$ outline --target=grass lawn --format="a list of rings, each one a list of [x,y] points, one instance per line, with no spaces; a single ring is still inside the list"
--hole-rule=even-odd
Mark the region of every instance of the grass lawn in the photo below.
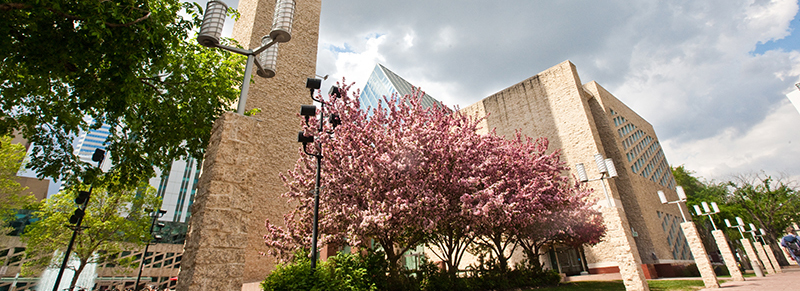
[[[615,281],[593,281],[571,282],[563,283],[556,287],[543,288],[530,290],[553,291],[593,291],[591,290],[610,291],[625,290],[623,283],[619,280]],[[704,285],[702,280],[650,280],[648,283],[651,291],[662,291],[673,290],[688,291],[702,289]]]

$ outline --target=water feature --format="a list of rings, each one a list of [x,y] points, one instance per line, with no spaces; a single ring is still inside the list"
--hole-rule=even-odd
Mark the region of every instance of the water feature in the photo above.
[[[43,273],[37,284],[36,291],[52,291],[63,259],[61,256],[60,251],[56,251],[53,256],[50,266]],[[97,276],[97,263],[89,263],[84,269],[78,278],[74,291],[83,289],[91,291],[95,284],[95,280]],[[75,272],[74,270],[78,267],[79,261],[73,254],[68,262],[68,266],[64,271],[58,290],[68,290],[70,284]]]

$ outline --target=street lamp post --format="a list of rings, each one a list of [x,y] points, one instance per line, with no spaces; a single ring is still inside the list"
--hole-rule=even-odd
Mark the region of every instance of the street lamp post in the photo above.
[[[676,204],[678,207],[682,217],[683,222],[680,224],[697,266],[703,280],[706,288],[719,288],[719,283],[708,255],[697,230],[696,226],[693,221],[687,221],[684,213],[681,207],[681,203],[685,203],[687,199],[684,189],[680,186],[676,186],[676,192],[679,199],[675,201],[668,201],[664,192],[660,190],[656,191],[662,204]],[[707,203],[703,202],[707,209]]]
[[[76,224],[71,227],[73,231],[72,236],[65,252],[65,256],[62,263],[54,284],[53,291],[57,291],[64,271],[68,263],[71,251],[78,233],[82,228],[81,226],[90,198],[91,193],[93,189],[93,183],[88,192],[84,191],[79,191],[78,197],[76,197],[75,202],[80,205],[69,219],[70,224]],[[98,166],[96,167],[100,168],[105,158],[105,150],[101,149],[96,149],[92,157],[92,161],[97,162]]]
[[[693,205],[695,211],[698,216],[708,216],[714,230],[718,230],[714,222],[712,215],[720,212],[718,206],[715,202],[711,202],[711,208],[709,208],[709,204],[706,202],[701,202],[702,208],[702,212],[699,205]]]
[[[698,205],[693,205],[696,215],[701,216],[708,216],[714,230],[711,232],[732,278],[736,281],[744,281],[744,278],[736,263],[736,260],[724,234],[722,231],[717,229],[712,215],[720,212],[719,208],[716,202],[711,202],[710,205],[706,202],[701,202],[702,208]]]
[[[603,191],[608,202],[610,207],[614,206],[614,203],[606,188],[604,180],[619,177],[615,167],[612,159],[608,158],[604,159],[604,157],[599,153],[594,156],[595,160],[598,170],[601,175],[599,178],[593,179],[589,179],[587,174],[583,163],[576,164],[576,169],[581,183],[584,183],[601,180]]]
[[[139,284],[141,276],[142,271],[149,247],[149,246],[153,240],[158,241],[161,239],[161,235],[153,235],[154,226],[163,227],[165,223],[157,222],[157,219],[163,216],[167,211],[159,208],[159,210],[151,213],[152,219],[151,225],[149,231],[150,236],[152,236],[148,240],[141,260],[136,282],[134,286],[136,291],[141,290]]]
[[[208,2],[197,40],[201,45],[212,48],[220,48],[232,52],[247,56],[247,60],[240,98],[237,109],[237,113],[244,114],[245,107],[253,64],[258,67],[257,73],[260,77],[267,78],[275,77],[276,69],[278,43],[290,42],[291,36],[291,28],[294,16],[295,0],[277,0],[270,33],[262,38],[260,47],[250,50],[227,46],[220,43],[224,23],[228,6],[220,0],[212,0]]]
[[[668,201],[665,195],[665,194],[662,190],[658,190],[657,193],[662,204],[676,204],[678,207],[682,217],[683,221],[683,222],[687,222],[686,218],[681,206],[681,203],[685,203],[687,198],[684,189],[680,186],[676,186],[676,190],[679,200],[673,201]]]
[[[735,217],[737,225],[732,225],[728,219],[725,219],[726,226],[730,228],[737,228],[742,238],[740,241],[744,248],[746,254],[750,260],[750,263],[753,270],[757,277],[763,277],[764,275],[763,270],[760,263],[757,255],[752,245],[749,240],[744,236],[745,228],[745,224],[741,217]]]
[[[304,154],[316,157],[316,170],[314,196],[312,236],[311,257],[311,268],[313,273],[316,267],[317,255],[318,222],[319,220],[319,197],[321,178],[322,145],[315,141],[315,136],[306,136],[303,130],[298,133],[298,142],[302,142]],[[310,91],[312,100],[320,103],[320,107],[317,132],[320,134],[324,132],[324,128],[325,114],[324,109],[325,103],[324,98],[316,99],[313,95],[314,91],[320,89],[322,80],[318,79],[308,78],[306,86]],[[301,115],[305,117],[306,126],[308,126],[309,118],[317,114],[316,106],[312,105],[301,105]],[[337,114],[330,114],[328,121],[334,129],[341,124],[341,120]],[[333,96],[340,97],[339,88],[334,86],[329,92],[329,96]],[[306,145],[309,143],[315,143],[316,147],[316,152],[312,153],[308,152]],[[333,98],[331,102],[336,101]],[[326,133],[332,134],[331,131]]]

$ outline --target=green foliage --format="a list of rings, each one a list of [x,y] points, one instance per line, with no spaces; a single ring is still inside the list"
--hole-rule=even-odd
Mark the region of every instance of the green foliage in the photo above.
[[[264,280],[261,285],[264,290],[345,290],[349,291],[368,290],[440,291],[459,290],[471,291],[498,290],[556,285],[560,280],[560,275],[553,271],[545,271],[540,268],[517,265],[515,269],[508,271],[501,271],[496,262],[484,261],[467,273],[465,277],[457,276],[439,269],[440,268],[426,259],[417,270],[403,270],[398,278],[388,278],[388,262],[383,251],[373,251],[358,255],[341,253],[323,262],[318,263],[316,271],[312,273],[308,253],[304,251],[295,254],[291,262],[281,265]]]
[[[687,206],[698,205],[703,201],[709,202],[715,202],[719,205],[720,213],[714,215],[715,222],[718,228],[723,229],[734,242],[741,237],[737,230],[726,228],[723,222],[725,218],[734,223],[736,217],[741,217],[747,223],[754,223],[757,228],[764,228],[767,233],[766,238],[773,243],[782,237],[783,230],[793,222],[800,221],[800,193],[793,187],[794,181],[786,181],[763,174],[749,175],[738,175],[734,180],[721,182],[707,181],[702,182],[690,171],[681,166],[673,168],[673,174],[678,184],[684,187],[687,195]],[[705,229],[701,234],[712,228],[708,216],[703,217],[694,217],[694,221],[699,221],[698,226]]]
[[[93,188],[80,231],[75,241],[72,255],[80,261],[75,274],[80,273],[88,263],[111,263],[118,266],[131,267],[134,262],[130,260],[120,260],[116,255],[123,250],[137,245],[141,246],[150,240],[149,227],[152,219],[146,209],[158,209],[161,203],[153,188],[144,182],[135,187],[127,187],[112,175],[96,182]],[[62,255],[72,235],[71,229],[67,228],[69,219],[76,207],[74,200],[79,190],[90,190],[87,185],[74,185],[50,197],[34,215],[41,220],[29,225],[22,239],[27,243],[26,256],[35,259],[23,265],[23,273],[28,274],[34,273],[50,265],[55,251],[59,251]]]
[[[64,178],[68,175],[85,178],[98,173],[89,171],[94,166],[82,162],[73,154],[72,139],[79,131],[100,127],[103,123],[112,125],[107,143],[119,180],[134,182],[153,175],[153,166],[165,168],[172,160],[189,156],[199,159],[203,156],[213,121],[236,101],[244,63],[242,56],[221,50],[202,47],[190,38],[199,26],[202,15],[199,5],[171,0],[131,0],[107,1],[41,0],[16,3],[1,3],[0,37],[0,79],[4,80],[0,86],[0,135],[19,130],[25,138],[34,143],[33,157],[29,165],[42,177]],[[182,10],[189,18],[179,15]]]
[[[23,210],[29,210],[36,207],[36,199],[31,195],[23,193],[27,188],[20,185],[16,180],[16,174],[20,168],[22,162],[25,155],[25,148],[19,144],[11,144],[12,138],[9,136],[2,136],[0,139],[0,234],[7,234],[15,229],[11,225],[18,219],[18,211]]]
[[[259,108],[254,108],[244,113],[245,116],[254,116],[254,115],[262,112],[263,111]]]
[[[287,264],[281,265],[264,280],[261,285],[264,290],[285,291],[315,290],[348,291],[373,290],[385,290],[386,274],[385,276],[386,262],[382,258],[382,253],[374,253],[366,255],[339,254],[323,262],[318,263],[316,271],[312,272],[310,260],[306,252],[299,252],[294,256],[294,260]]]

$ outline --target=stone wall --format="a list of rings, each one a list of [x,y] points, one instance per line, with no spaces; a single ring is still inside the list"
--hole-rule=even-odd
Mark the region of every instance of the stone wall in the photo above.
[[[284,214],[291,208],[281,196],[286,190],[279,174],[291,169],[300,155],[296,137],[302,122],[297,115],[302,104],[311,104],[309,92],[305,87],[305,79],[315,77],[316,60],[321,0],[297,0],[291,42],[279,44],[276,77],[265,79],[253,75],[245,110],[259,108],[263,111],[250,118],[228,112],[216,122],[207,152],[193,207],[184,260],[179,278],[179,290],[241,290],[242,283],[262,281],[275,266],[276,259],[259,254],[267,251],[262,237],[266,230],[264,226],[267,219],[273,223],[282,224]],[[245,48],[250,49],[260,46],[261,38],[270,32],[275,0],[240,0],[238,6],[241,17],[234,27],[232,36]]]
[[[524,135],[536,138],[545,137],[550,141],[550,150],[561,150],[563,161],[571,168],[577,163],[584,163],[591,179],[601,176],[594,165],[594,154],[599,153],[608,156],[608,146],[616,146],[603,142],[590,103],[593,97],[583,89],[575,67],[571,62],[566,61],[525,80],[462,109],[462,112],[473,116],[486,117],[483,124],[485,130],[496,130],[498,135],[511,137],[518,131]],[[586,256],[590,269],[611,268],[619,268],[628,290],[647,290],[639,254],[628,223],[630,216],[625,214],[626,209],[616,208],[622,205],[616,179],[610,179],[606,186],[601,181],[590,182],[588,186],[595,190],[592,198],[598,200],[609,230],[607,235],[602,242],[594,247],[586,249]],[[603,191],[604,186],[609,192],[613,205],[609,208]]]

